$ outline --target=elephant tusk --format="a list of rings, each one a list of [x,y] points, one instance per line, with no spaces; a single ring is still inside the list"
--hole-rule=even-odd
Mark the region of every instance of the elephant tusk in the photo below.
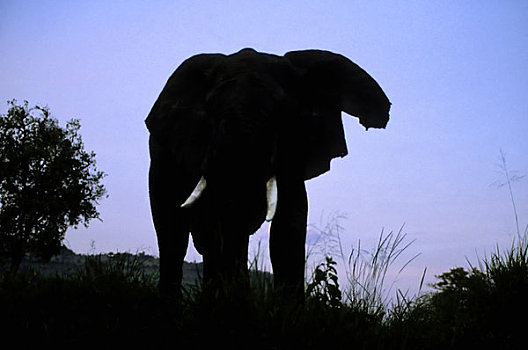
[[[278,195],[276,176],[272,176],[268,181],[266,185],[267,195],[266,193],[267,199],[267,206],[266,221],[270,222],[274,218],[276,211]]]
[[[207,184],[206,179],[202,176],[191,194],[187,199],[181,206],[181,208],[187,208],[193,205],[193,203],[197,201],[200,197],[205,189]]]

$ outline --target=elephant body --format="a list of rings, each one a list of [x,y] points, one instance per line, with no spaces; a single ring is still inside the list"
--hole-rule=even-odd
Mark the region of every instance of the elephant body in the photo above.
[[[358,117],[364,127],[384,128],[389,118],[390,103],[381,88],[366,72],[343,56],[326,51],[314,50],[294,51],[282,56],[260,53],[252,49],[244,49],[232,55],[204,54],[193,56],[182,63],[169,79],[146,119],[146,124],[150,132],[150,156],[149,189],[153,219],[157,235],[160,257],[160,288],[163,293],[179,293],[182,274],[181,269],[191,232],[196,249],[204,258],[204,278],[206,282],[225,281],[243,284],[247,279],[248,239],[266,219],[271,220],[270,237],[270,252],[275,284],[299,294],[303,292],[306,224],[308,205],[304,181],[329,171],[331,158],[346,156],[347,151],[341,119],[341,110]],[[270,185],[276,190],[275,207],[270,204]]]

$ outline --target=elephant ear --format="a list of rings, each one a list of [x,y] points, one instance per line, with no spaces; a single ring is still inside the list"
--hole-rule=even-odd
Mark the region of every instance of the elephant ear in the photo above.
[[[186,139],[193,131],[202,132],[205,121],[205,104],[206,96],[212,84],[211,76],[215,67],[226,57],[221,54],[200,54],[185,60],[170,77],[151,110],[145,121],[148,130],[157,143],[174,150],[186,143]]]
[[[360,67],[345,57],[328,51],[316,50],[289,51],[284,57],[297,69],[301,79],[298,92],[301,117],[305,120],[305,134],[307,138],[305,161],[305,178],[308,179],[319,175],[329,170],[331,158],[346,156],[347,150],[341,118],[341,111],[359,118],[360,124],[367,128],[384,128],[389,120],[390,101],[376,81]]]
[[[365,127],[384,128],[389,119],[390,102],[378,83],[364,70],[344,56],[327,51],[319,50],[290,51],[285,56],[294,66],[300,68],[303,75],[304,86],[313,91],[310,95],[319,96],[319,102],[324,104],[337,103],[336,108],[359,118],[361,124]]]

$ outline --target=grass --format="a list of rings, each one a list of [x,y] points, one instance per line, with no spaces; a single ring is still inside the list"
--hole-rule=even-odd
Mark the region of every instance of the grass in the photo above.
[[[401,232],[381,236],[377,248],[364,260],[357,258],[357,249],[348,256],[352,268],[346,278],[358,284],[340,287],[334,258],[327,256],[315,269],[307,285],[307,301],[301,306],[289,302],[273,291],[271,274],[262,272],[252,274],[250,292],[230,300],[202,290],[200,285],[187,286],[182,303],[161,298],[156,290],[156,278],[143,273],[139,259],[132,255],[117,255],[107,261],[96,256],[88,259],[77,273],[67,276],[44,276],[32,271],[26,271],[9,280],[3,279],[0,285],[0,338],[5,342],[12,338],[20,346],[36,341],[39,345],[52,344],[84,345],[88,344],[149,345],[173,344],[193,348],[203,348],[211,341],[237,348],[278,349],[301,348],[415,349],[476,348],[481,346],[515,350],[524,340],[524,327],[521,321],[528,312],[528,244],[526,238],[516,240],[508,250],[495,252],[468,269],[457,267],[438,276],[434,291],[410,298],[401,293],[390,308],[380,297],[387,266],[405,246]]]
[[[44,276],[30,269],[18,274],[15,278],[3,280],[0,286],[0,330],[4,333],[2,339],[12,338],[20,345],[35,341],[40,344],[55,343],[72,344],[122,338],[140,334],[144,331],[149,332],[150,327],[154,326],[162,311],[155,285],[150,277],[142,274],[132,258],[119,256],[107,262],[103,261],[99,255],[86,260],[84,266],[71,276]]]
[[[310,247],[308,255],[321,255],[328,260],[329,256],[338,258],[344,271],[345,285],[342,295],[343,301],[369,313],[384,314],[388,304],[392,302],[393,292],[397,292],[396,297],[402,299],[408,299],[407,293],[393,290],[395,279],[391,281],[388,275],[390,269],[393,273],[396,262],[400,263],[403,253],[411,246],[414,241],[407,242],[407,237],[403,230],[403,226],[396,232],[392,231],[387,234],[383,229],[374,248],[369,250],[362,247],[361,241],[358,241],[357,246],[352,246],[349,252],[345,252],[341,239],[342,226],[339,221],[346,219],[346,215],[339,213],[332,213],[328,217],[323,228],[312,226],[321,238],[314,246]],[[421,254],[416,254],[403,262],[397,271],[396,276],[400,273]],[[425,268],[420,280],[419,293],[422,288],[426,270]],[[317,278],[316,274],[311,278]],[[316,267],[315,273],[319,272]]]

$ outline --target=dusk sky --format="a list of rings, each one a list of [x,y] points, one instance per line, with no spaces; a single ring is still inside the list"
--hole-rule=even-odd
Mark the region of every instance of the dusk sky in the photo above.
[[[96,151],[98,168],[108,174],[104,181],[110,196],[98,206],[103,222],[93,221],[88,229],[68,230],[65,244],[78,253],[144,251],[157,256],[157,246],[149,208],[147,181],[148,165],[148,132],[143,122],[169,76],[183,60],[197,53],[233,53],[245,47],[281,55],[292,50],[319,48],[342,54],[358,64],[376,79],[392,102],[391,119],[386,129],[365,131],[356,118],[343,114],[349,156],[333,160],[330,172],[308,182],[309,224],[322,227],[335,212],[346,214],[341,235],[345,253],[360,240],[362,248],[373,249],[381,231],[398,231],[402,225],[408,241],[416,240],[396,265],[397,269],[411,256],[422,254],[401,272],[397,286],[403,289],[417,287],[423,269],[427,267],[426,283],[434,281],[434,276],[456,266],[468,266],[466,259],[473,263],[498,247],[507,248],[517,232],[508,188],[495,186],[504,179],[499,167],[500,149],[505,153],[509,169],[528,176],[528,1],[184,1],[104,1],[0,1],[0,112],[5,114],[8,99],[28,100],[31,105],[47,105],[60,122],[79,117],[86,149]],[[522,231],[528,223],[528,177],[512,184]],[[252,251],[260,239],[266,247],[267,225],[252,238]],[[190,248],[187,260],[200,260],[199,255]],[[309,242],[317,239],[316,229],[309,229]]]

